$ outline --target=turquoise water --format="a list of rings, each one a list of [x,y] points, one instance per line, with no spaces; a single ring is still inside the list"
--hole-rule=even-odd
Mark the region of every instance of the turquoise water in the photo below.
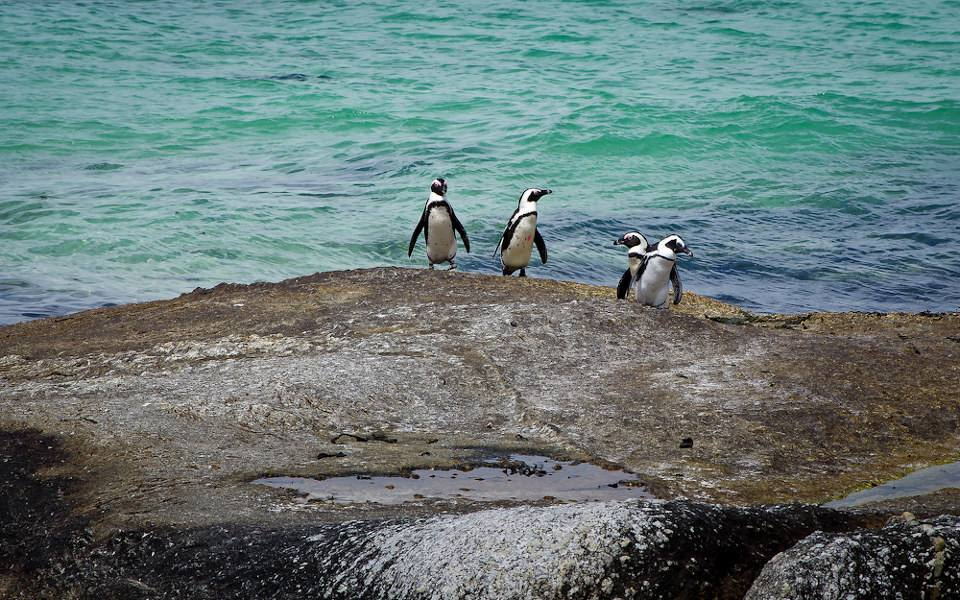
[[[447,177],[452,201],[471,238],[474,253],[457,256],[463,271],[499,272],[490,255],[522,189],[536,185],[555,190],[541,204],[541,230],[550,251],[550,263],[531,267],[531,276],[615,285],[625,265],[625,253],[611,242],[626,230],[639,229],[653,239],[679,232],[697,255],[680,266],[686,288],[764,311],[847,310],[956,310],[960,296],[960,1],[780,2],[698,0],[675,2],[171,2],[4,3],[0,15],[0,322],[12,322],[113,303],[160,298],[224,281],[275,280],[316,271],[385,265],[426,266],[422,243],[411,260],[405,250],[433,177]]]

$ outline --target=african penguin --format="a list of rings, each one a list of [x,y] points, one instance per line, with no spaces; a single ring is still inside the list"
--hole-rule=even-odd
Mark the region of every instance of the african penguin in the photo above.
[[[669,290],[671,283],[673,288],[673,304],[680,304],[682,297],[682,286],[676,264],[678,252],[694,256],[679,235],[671,235],[662,239],[645,253],[630,278],[631,283],[627,284],[626,289],[631,285],[635,288],[637,301],[645,305],[662,308],[667,305]],[[624,277],[618,287],[618,297],[624,285]]]
[[[643,261],[644,257],[650,246],[645,236],[639,232],[635,231],[627,232],[612,244],[617,245],[623,245],[627,247],[628,251],[628,268],[623,274],[617,286],[617,299],[625,299],[628,293],[632,280]]]
[[[455,231],[459,233],[467,253],[471,252],[467,234],[463,226],[457,218],[452,207],[446,199],[447,183],[443,178],[436,178],[431,185],[431,190],[419,221],[416,226],[411,237],[408,249],[408,258],[412,253],[421,230],[423,230],[427,248],[427,256],[432,270],[437,263],[449,262],[450,266],[448,270],[456,269],[455,257],[457,250],[455,235]]]
[[[501,256],[502,270],[503,275],[509,275],[518,270],[520,278],[526,276],[525,270],[530,261],[532,246],[536,245],[542,263],[547,263],[547,251],[545,243],[537,228],[538,215],[536,203],[544,196],[553,192],[549,189],[529,188],[522,193],[519,199],[517,208],[510,218],[503,232],[494,255],[499,251]]]

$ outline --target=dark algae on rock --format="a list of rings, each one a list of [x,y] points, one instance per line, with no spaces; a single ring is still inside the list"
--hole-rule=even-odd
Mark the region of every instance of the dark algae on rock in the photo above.
[[[186,598],[243,598],[436,599],[465,598],[497,600],[588,598],[741,598],[765,560],[815,530],[843,531],[853,524],[848,514],[807,505],[737,508],[686,502],[623,501],[489,510],[463,515],[411,520],[358,521],[281,529],[258,527],[219,526],[185,531],[166,529],[118,534],[87,553],[49,585],[50,589],[67,597]]]
[[[66,454],[57,438],[32,429],[0,431],[0,594],[31,596],[34,577],[53,566],[68,552],[83,545],[87,539],[84,520],[74,515],[65,499],[75,484],[69,477],[45,476],[38,473],[41,469],[55,466],[65,460]]]

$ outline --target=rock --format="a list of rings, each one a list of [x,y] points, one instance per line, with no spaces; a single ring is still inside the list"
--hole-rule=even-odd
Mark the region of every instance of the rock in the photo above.
[[[330,453],[324,452],[319,452],[316,456],[316,460],[322,460],[328,458],[342,458],[347,456],[347,454],[343,452]]]
[[[831,533],[817,532],[772,559],[763,570],[747,595],[745,600],[835,600],[887,598],[924,598],[930,600],[960,598],[960,517],[946,515],[931,519],[918,521],[908,512],[900,518],[892,519],[889,525],[877,531],[866,530],[849,533]]]
[[[581,598],[741,598],[760,567],[771,556],[816,529],[848,529],[854,525],[845,513],[806,505],[736,508],[690,502],[623,501],[489,510],[465,515],[401,521],[360,521],[276,530],[231,526],[182,531],[163,530],[121,533],[93,548],[75,562],[63,566],[60,577],[49,579],[50,589],[66,597],[92,598],[102,590],[118,590],[134,580],[157,597],[210,598],[288,598],[498,600]]]
[[[643,476],[658,496],[742,503],[823,501],[902,472],[905,465],[940,463],[953,451],[960,413],[958,345],[947,338],[960,335],[960,315],[850,314],[752,317],[740,309],[690,293],[682,304],[660,312],[616,301],[614,289],[566,282],[389,268],[314,274],[277,283],[223,284],[170,300],[92,310],[59,319],[43,319],[0,328],[0,412],[9,420],[65,434],[86,458],[75,474],[99,478],[84,491],[94,503],[102,495],[115,499],[103,514],[116,516],[122,526],[137,526],[139,521],[210,523],[222,514],[248,510],[250,499],[236,494],[236,482],[266,472],[296,476],[340,476],[372,464],[379,473],[399,473],[426,466],[449,467],[471,461],[471,449],[524,447],[525,452],[581,452],[584,459],[608,460]],[[352,447],[350,460],[304,464],[302,449],[320,436]],[[147,486],[162,480],[179,502],[112,489],[118,482]],[[184,465],[200,454],[223,465],[218,478],[201,480]],[[424,439],[442,439],[444,450],[423,461]],[[511,335],[510,320],[522,309],[524,338]],[[698,453],[675,452],[682,436],[696,440]],[[917,362],[898,336],[906,334],[926,358]],[[642,337],[646,361],[624,351]],[[50,422],[83,409],[90,421]],[[709,317],[739,317],[733,325],[709,321]],[[387,437],[368,444],[371,432]]]
[[[76,575],[91,585],[81,596],[161,595],[173,585],[143,570],[151,564],[137,536],[160,541],[154,551],[179,565],[198,591],[180,597],[213,595],[206,583],[223,569],[220,586],[263,586],[255,579],[288,578],[294,563],[279,560],[286,548],[302,549],[296,528],[352,520],[373,533],[392,523],[413,535],[413,519],[487,509],[491,505],[459,498],[455,503],[418,502],[390,505],[317,503],[250,482],[265,475],[318,478],[404,474],[422,468],[450,469],[477,466],[490,456],[541,455],[617,466],[636,474],[657,497],[741,504],[799,501],[821,502],[914,468],[954,458],[960,419],[959,314],[824,314],[752,316],[733,306],[692,294],[666,311],[616,301],[614,289],[559,281],[386,268],[309,275],[276,283],[223,284],[168,300],[114,307],[0,327],[0,432],[31,426],[62,453],[36,452],[36,474],[0,482],[0,513],[8,506],[19,526],[1,532],[20,561],[34,543],[45,558],[77,539],[74,527],[47,525],[21,492],[35,488],[70,503],[56,514],[66,525],[81,517],[97,540],[115,540],[119,562],[76,554],[108,583]],[[568,557],[535,577],[528,560],[524,578],[567,581],[572,598],[588,585],[567,574],[577,560]],[[960,494],[939,494],[936,500],[910,503],[917,515],[960,508]],[[771,549],[743,558],[721,540],[702,543],[758,570]],[[250,556],[229,538],[239,536],[265,555],[248,578],[238,570]],[[15,572],[0,572],[0,589],[31,573],[18,562]],[[558,507],[594,523],[589,507]],[[682,437],[696,439],[696,451],[675,452]],[[603,571],[613,596],[626,584]],[[513,513],[539,524],[542,513]],[[344,457],[313,458],[342,448]],[[347,525],[329,525],[331,534],[348,531]],[[67,488],[43,487],[56,481],[70,482]],[[776,552],[790,545],[776,535]],[[304,574],[303,589],[318,589]],[[184,557],[195,555],[207,573]]]

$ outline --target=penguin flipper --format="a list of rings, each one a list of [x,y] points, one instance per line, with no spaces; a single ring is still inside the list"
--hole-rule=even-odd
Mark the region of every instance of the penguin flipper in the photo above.
[[[547,249],[544,241],[538,230],[535,231],[534,241],[543,264],[547,263]]]
[[[470,246],[469,239],[465,230],[462,224],[456,216],[451,206],[450,211],[450,215],[453,227],[459,234],[464,244],[465,249],[469,254],[470,250]]]
[[[498,253],[502,253],[504,246],[504,239],[506,235],[509,227],[501,234],[501,237],[496,246],[492,257],[496,257]]]
[[[519,211],[519,206],[512,214],[507,223],[496,248],[493,254],[494,258],[499,251],[501,253],[508,248],[513,235],[516,224],[514,220]]]
[[[629,292],[630,285],[633,278],[630,269],[626,269],[621,277],[617,287],[617,299],[626,299]]]
[[[427,212],[425,209],[422,215],[414,230],[409,243],[408,252],[408,258],[412,255],[416,242],[419,237],[421,232],[424,228],[427,218]]]
[[[493,255],[495,257],[499,251],[502,256],[502,252],[508,248],[514,232],[514,227],[508,223],[501,236]]]
[[[683,289],[676,264],[674,264],[670,274],[670,280],[674,291],[673,304],[678,305],[682,299]]]

